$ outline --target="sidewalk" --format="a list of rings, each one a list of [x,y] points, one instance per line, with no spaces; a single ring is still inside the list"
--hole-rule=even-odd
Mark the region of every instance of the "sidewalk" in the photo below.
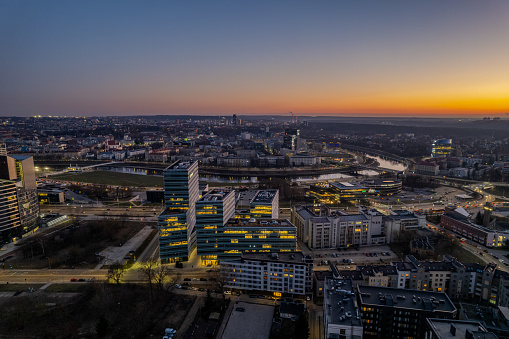
[[[202,306],[203,308],[204,302],[204,297],[197,296],[197,297],[194,303],[184,321],[175,335],[175,339],[179,339],[183,338],[188,329],[192,324],[193,323],[197,313]]]

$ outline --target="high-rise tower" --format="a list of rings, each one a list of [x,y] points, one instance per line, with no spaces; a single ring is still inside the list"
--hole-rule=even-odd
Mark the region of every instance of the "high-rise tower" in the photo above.
[[[160,255],[161,261],[166,262],[187,261],[189,256],[190,251],[196,241],[195,228],[196,221],[195,204],[198,199],[199,195],[198,162],[183,162],[177,161],[164,170],[164,187],[165,191],[164,196],[166,209],[158,216]]]

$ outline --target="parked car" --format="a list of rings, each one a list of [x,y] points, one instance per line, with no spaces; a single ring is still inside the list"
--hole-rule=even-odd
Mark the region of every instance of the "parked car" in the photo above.
[[[69,280],[72,282],[76,282],[79,280],[75,278],[73,278]]]
[[[238,307],[234,310],[241,312],[245,312],[245,308],[241,307]]]

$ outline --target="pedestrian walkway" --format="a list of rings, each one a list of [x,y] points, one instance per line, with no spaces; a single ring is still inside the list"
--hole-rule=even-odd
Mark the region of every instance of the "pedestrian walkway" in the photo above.
[[[193,323],[195,318],[198,311],[203,307],[205,298],[201,297],[197,297],[194,303],[184,321],[175,335],[175,339],[179,339],[183,338],[187,330],[192,324]]]
[[[43,291],[53,283],[51,282],[49,282],[47,283],[40,288],[39,291]]]
[[[236,304],[235,301],[231,301],[228,308],[225,313],[223,320],[217,332],[217,334],[216,338],[222,338],[223,335],[227,324],[228,324],[228,322],[234,306]]]

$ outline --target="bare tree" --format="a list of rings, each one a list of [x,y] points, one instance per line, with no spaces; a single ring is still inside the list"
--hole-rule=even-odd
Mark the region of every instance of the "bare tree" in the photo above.
[[[150,297],[150,301],[152,304],[153,298],[153,284],[155,280],[157,267],[161,264],[157,261],[155,260],[152,260],[148,261],[142,266],[141,271],[147,281],[149,285]]]
[[[220,291],[224,299],[224,293],[226,286],[230,281],[230,279],[233,273],[230,267],[226,266],[225,267],[217,268],[213,269],[208,272],[209,281],[211,281],[213,285],[214,285],[216,290]]]
[[[180,281],[181,273],[174,274],[174,270],[168,266],[164,266],[159,262],[154,271],[155,275],[154,276],[154,281],[158,289],[162,291],[167,291],[177,283]]]
[[[108,270],[108,280],[112,280],[118,284],[120,284],[121,277],[123,276],[126,271],[125,267],[121,263],[117,261],[111,265],[110,266]]]

